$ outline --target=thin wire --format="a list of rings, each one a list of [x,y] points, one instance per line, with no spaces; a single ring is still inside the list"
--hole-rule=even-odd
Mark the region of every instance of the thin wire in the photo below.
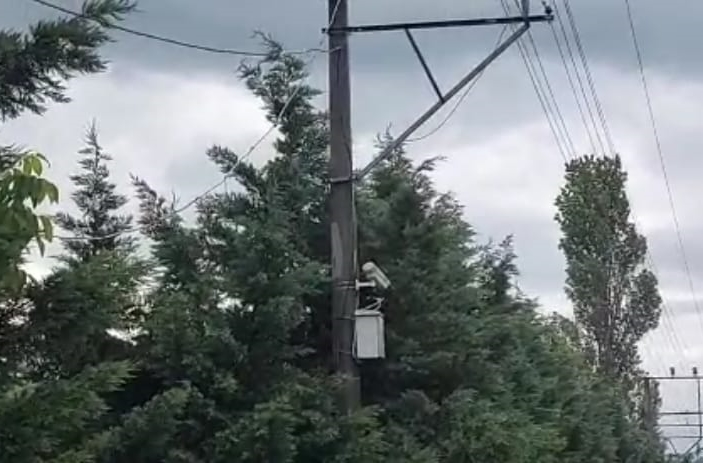
[[[578,69],[566,30],[559,8],[556,4],[553,4],[555,15],[559,23],[565,41],[567,52],[568,53],[574,69],[578,84],[592,124],[602,151],[605,152],[605,151],[600,138],[594,116],[588,99],[586,93],[584,84]],[[595,155],[596,145],[590,129],[587,129],[589,139],[593,148]]]
[[[221,54],[252,57],[265,57],[269,55],[264,52],[249,51],[214,47],[185,41],[138,30],[100,20],[84,13],[60,6],[46,0],[30,0],[33,2],[66,14],[79,18],[95,22],[106,28],[115,30],[132,35],[180,47],[216,54]],[[306,54],[314,52],[321,52],[325,53],[328,51],[320,47],[303,50],[293,51],[286,52],[289,54]]]
[[[688,282],[689,287],[701,327],[703,328],[703,315],[699,306],[688,259],[681,231],[681,229],[670,183],[660,139],[656,119],[654,112],[644,67],[642,54],[634,22],[631,5],[629,0],[624,0],[626,7],[629,25],[637,60],[650,121],[661,169],[666,187],[669,205],[671,210],[678,243]]]
[[[548,93],[548,95],[545,94],[545,99],[548,103],[551,97],[551,104],[554,109],[554,114],[556,114],[556,121],[564,138],[565,142],[573,154],[575,154],[576,150],[558,103],[552,88],[552,86],[543,63],[538,49],[530,29],[526,34],[531,45],[535,58],[537,62]],[[508,8],[505,3],[501,0],[504,11],[508,14]],[[515,6],[519,9],[521,7],[518,0],[514,0]],[[525,46],[525,50],[527,50],[527,46]]]
[[[615,153],[614,145],[606,119],[605,114],[596,90],[594,80],[592,76],[584,48],[581,40],[580,35],[570,4],[570,0],[564,0],[567,13],[573,32],[576,44],[589,86],[591,91],[598,115],[602,125],[604,135],[608,144],[611,153]]]
[[[534,71],[531,67],[532,65],[526,53],[522,48],[522,44],[518,42],[518,48],[524,62],[534,89],[551,130],[553,134],[558,148],[565,163],[568,163],[568,158],[567,151],[565,151],[560,138],[558,132],[552,119],[553,117],[550,112],[546,103],[546,98],[542,94],[539,83],[534,74]]]
[[[484,68],[469,85],[463,92],[457,100],[455,104],[442,121],[439,122],[433,129],[422,135],[408,139],[405,143],[411,143],[420,141],[428,138],[440,131],[449,121],[454,115],[466,98],[477,84],[483,75],[486,69]],[[506,24],[501,31],[494,47],[495,50],[500,44],[508,27]]]
[[[532,84],[541,107],[544,113],[551,131],[554,136],[556,144],[561,156],[565,163],[568,163],[569,156],[567,155],[568,149],[565,151],[559,134],[555,127],[550,110],[543,96],[543,89],[536,78],[536,74],[533,68],[533,65],[521,42],[519,40],[517,43],[520,54],[525,65]],[[504,0],[500,0],[502,6],[506,14],[510,12]]]
[[[292,93],[286,101],[271,125],[248,149],[238,162],[242,162],[248,159],[253,153],[277,127],[286,112],[305,84],[301,83]],[[174,210],[173,214],[180,214],[217,189],[224,185],[232,175],[226,174],[222,179],[191,199],[184,205]],[[93,236],[78,236],[68,237],[56,236],[56,238],[65,241],[98,241],[113,238],[128,233],[140,232],[144,227],[137,226],[130,229],[110,234],[97,237]],[[334,9],[331,14],[331,18],[328,27],[331,27],[337,15],[342,0],[338,0]],[[314,53],[306,64],[307,67],[311,67],[319,55]],[[325,35],[320,39],[320,46],[324,45]],[[31,0],[43,2],[45,0]]]
[[[590,142],[592,150],[595,154],[596,150],[594,142],[582,104],[579,98],[575,83],[573,79],[561,44],[555,26],[550,22],[550,28],[563,64],[571,90],[575,100],[582,122],[586,130],[587,136]],[[578,70],[575,67],[574,72],[578,74]]]
[[[532,32],[528,30],[527,36],[532,46],[533,51],[546,86],[550,98],[551,98],[555,113],[558,121],[561,125],[566,142],[571,149],[572,153],[576,153],[576,149],[567,127],[561,111],[558,104],[544,66],[539,53],[538,49],[531,33]]]
[[[672,347],[674,347],[674,351],[679,350],[688,362],[688,353],[689,348],[684,339],[679,337],[676,330],[673,320],[673,311],[662,297],[662,320],[667,322],[668,320],[669,330],[665,329],[664,331],[668,333],[672,340]],[[659,279],[656,265],[648,248],[647,251],[647,257],[649,265],[653,274]]]

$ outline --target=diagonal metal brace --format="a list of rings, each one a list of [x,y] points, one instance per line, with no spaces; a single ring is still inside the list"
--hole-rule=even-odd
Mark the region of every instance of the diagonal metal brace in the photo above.
[[[512,34],[463,78],[436,103],[427,110],[400,135],[387,146],[384,150],[362,169],[355,176],[357,180],[361,179],[387,158],[399,147],[420,127],[426,122],[453,97],[455,96],[474,79],[530,28],[530,22],[526,22]]]
[[[433,75],[429,67],[429,66],[421,52],[418,45],[413,36],[410,29],[405,29],[406,35],[428,78],[432,86],[440,101],[444,103],[444,96],[441,91],[436,80]]]

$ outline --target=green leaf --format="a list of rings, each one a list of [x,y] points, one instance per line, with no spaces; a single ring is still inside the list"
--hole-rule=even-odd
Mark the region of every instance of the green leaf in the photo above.
[[[36,240],[40,253],[40,255],[43,257],[45,253],[45,244],[41,237],[37,235]]]
[[[50,242],[53,240],[53,224],[50,217],[45,215],[43,215],[39,217],[40,221],[41,221],[43,234],[46,240]]]
[[[47,195],[52,203],[57,203],[59,199],[59,191],[57,187],[52,183],[50,182],[46,182],[45,185],[45,190]]]
[[[31,175],[33,170],[33,166],[32,159],[31,157],[25,157],[22,161],[22,172],[26,175]]]
[[[37,176],[41,176],[43,172],[43,165],[41,159],[37,156],[36,155],[31,158],[32,168],[33,171]]]

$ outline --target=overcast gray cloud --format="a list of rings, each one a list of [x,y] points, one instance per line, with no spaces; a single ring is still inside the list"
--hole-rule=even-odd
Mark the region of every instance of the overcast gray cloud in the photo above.
[[[326,24],[326,2],[322,0],[283,1],[279,0],[209,0],[205,2],[194,2],[190,0],[140,0],[140,12],[130,17],[128,24],[136,28],[219,47],[253,49],[258,45],[250,36],[255,29],[270,32],[291,48],[305,48],[318,44],[320,28]],[[700,60],[692,59],[697,53],[699,19],[703,13],[703,3],[684,0],[659,1],[651,0],[638,0],[632,2],[643,48],[649,61],[670,72],[684,74],[700,70]],[[584,38],[584,45],[591,58],[616,67],[631,69],[635,64],[626,21],[624,2],[608,0],[571,0],[574,16]],[[503,15],[498,0],[475,0],[471,2],[456,0],[438,0],[430,2],[422,0],[357,0],[351,4],[352,22],[357,23]],[[121,42],[111,48],[114,53],[122,58],[170,67],[205,66],[227,68],[227,60],[198,53],[184,56],[182,51],[137,39],[122,38]],[[484,39],[495,34],[489,28],[428,31],[420,34],[428,55],[446,63],[476,52],[476,43],[489,44]],[[411,66],[405,58],[409,50],[401,32],[354,36],[356,65],[363,67],[384,64],[391,66]],[[54,13],[27,0],[3,0],[0,10],[5,24],[21,27],[34,19],[50,16]],[[535,37],[544,44],[545,53],[553,55],[555,51],[548,27],[534,26]],[[63,6],[78,8],[80,0],[57,0]],[[534,1],[533,9],[538,12],[543,8]],[[132,53],[137,43],[140,53]]]
[[[167,195],[173,190],[185,201],[218,180],[217,170],[204,161],[204,150],[215,142],[243,153],[268,127],[257,102],[234,78],[238,58],[202,53],[120,34],[106,52],[113,64],[109,73],[76,80],[71,86],[72,104],[52,107],[45,117],[27,116],[2,126],[0,143],[18,142],[45,152],[54,161],[51,173],[68,192],[67,174],[74,170],[83,131],[93,117],[98,121],[103,144],[113,155],[116,180],[127,188],[129,172],[139,174]],[[434,175],[441,189],[454,191],[482,240],[514,234],[521,273],[520,286],[549,310],[570,311],[563,294],[563,259],[557,248],[559,233],[552,204],[561,184],[563,163],[516,48],[512,48],[491,67],[447,124],[434,135],[407,148],[416,160],[441,154],[446,157]],[[703,315],[696,309],[683,265],[629,35],[624,2],[616,0],[570,0],[616,146],[630,174],[630,193],[637,222],[647,237],[668,306],[660,328],[642,343],[646,369],[663,375],[670,364],[685,372],[693,365],[703,368]],[[703,89],[703,73],[694,46],[703,36],[696,22],[703,12],[703,2],[635,0],[633,4],[670,179],[696,292],[703,292],[703,241],[699,239],[703,226],[699,211],[699,173],[703,168],[701,132]],[[128,26],[212,46],[253,50],[259,46],[250,34],[257,29],[272,33],[290,49],[318,46],[326,14],[323,0],[168,0],[141,0],[139,13],[129,18]],[[373,153],[373,137],[390,123],[396,134],[434,101],[432,91],[402,34],[382,34],[352,38],[353,100],[355,151],[358,165],[368,161]],[[417,36],[443,88],[447,88],[494,46],[499,28],[423,32]],[[356,23],[503,14],[497,0],[469,2],[454,0],[353,0],[352,21]],[[579,152],[591,149],[548,26],[534,25],[533,32],[554,90]],[[27,0],[0,0],[0,27],[20,27],[55,13]],[[665,408],[689,405],[691,393],[665,385]],[[326,89],[326,58],[320,54],[312,63],[313,82]],[[266,143],[251,158],[262,163],[274,153]],[[418,133],[425,134],[447,114],[447,108]],[[77,8],[79,0],[54,0],[63,6]],[[34,270],[46,269],[46,263],[37,262]]]

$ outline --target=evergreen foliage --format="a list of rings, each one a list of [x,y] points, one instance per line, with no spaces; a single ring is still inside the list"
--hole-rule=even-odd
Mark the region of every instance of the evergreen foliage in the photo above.
[[[319,92],[309,85],[305,64],[270,41],[267,58],[241,67],[240,76],[273,121],[287,103],[274,146],[278,155],[259,168],[225,146],[212,146],[206,155],[238,188],[211,194],[198,203],[195,223],[188,224],[144,179],[133,178],[140,210],[137,221],[152,246],[148,264],[138,257],[130,234],[131,218],[119,212],[127,199],[115,188],[94,126],[90,128],[72,196],[81,215],[58,214],[57,223],[70,235],[63,260],[45,280],[0,296],[0,366],[0,449],[2,462],[334,463],[522,463],[665,462],[661,441],[638,421],[620,378],[587,355],[597,345],[579,313],[576,322],[540,315],[537,305],[514,288],[517,266],[509,237],[496,245],[479,243],[454,196],[438,191],[430,176],[438,158],[415,165],[400,148],[358,187],[360,261],[374,260],[394,281],[391,290],[365,290],[359,303],[366,306],[383,297],[387,358],[361,364],[363,407],[351,415],[338,412],[338,379],[331,371],[327,126],[325,114],[312,103]],[[639,297],[651,280],[630,273],[639,266],[643,240],[628,226],[621,171],[589,158],[569,167],[560,213],[566,237],[562,244],[570,264],[570,295],[599,296],[582,285],[576,242],[595,212],[571,205],[571,197],[585,198],[590,172],[610,171],[616,205],[611,228],[586,232],[621,248],[621,277],[610,283],[626,294],[615,301],[621,313],[634,313],[655,299]],[[103,29],[83,20],[57,20],[51,34],[65,32],[80,43],[56,54],[56,62],[37,67],[58,76],[102,69],[96,47],[108,40]],[[3,116],[14,116],[18,110],[41,111],[47,98],[62,102],[62,83],[18,70],[20,81],[0,72]],[[33,236],[0,215],[3,265],[0,277],[7,278]],[[129,11],[129,4],[120,1],[93,0],[83,10],[111,20]],[[656,321],[656,311],[635,327],[627,317],[614,318],[611,327],[628,342]],[[25,203],[24,214],[37,214],[16,191],[0,188],[0,205]],[[637,348],[624,346],[623,364],[636,380]],[[3,173],[41,178],[33,160],[28,170],[3,167]],[[41,43],[40,27],[14,44]],[[66,46],[67,40],[46,39],[48,50]],[[390,135],[380,138],[379,149],[388,144]],[[12,56],[12,46],[0,56]],[[637,253],[624,246],[635,243]],[[114,336],[129,331],[131,338]]]

